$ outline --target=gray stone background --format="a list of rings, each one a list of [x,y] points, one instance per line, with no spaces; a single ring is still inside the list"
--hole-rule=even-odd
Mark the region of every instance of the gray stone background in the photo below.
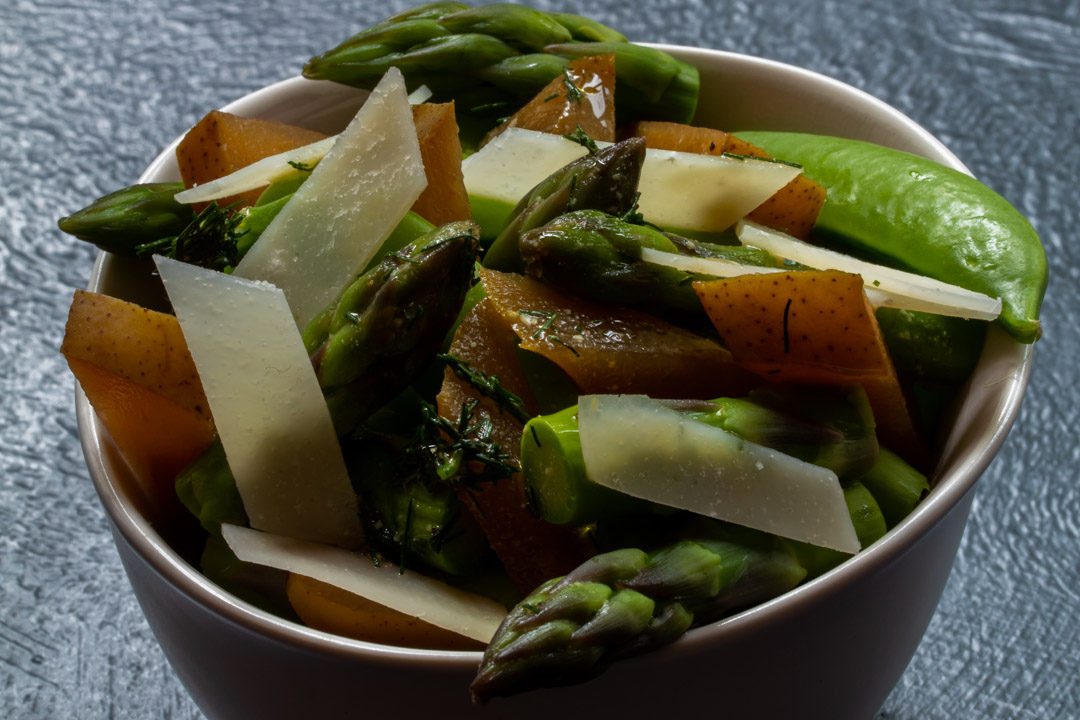
[[[214,107],[298,71],[305,59],[410,3],[333,1],[288,3],[271,0],[0,0],[0,575],[0,718],[199,718],[199,712],[171,672],[127,585],[77,443],[71,376],[57,351],[72,289],[86,284],[95,252],[62,236],[54,221],[98,196],[132,182],[160,148]],[[1080,718],[1080,491],[1077,487],[1078,267],[1076,179],[1080,173],[1077,121],[1080,111],[1080,4],[1074,0],[832,0],[760,0],[753,2],[657,0],[641,6],[624,0],[538,0],[535,5],[590,14],[637,39],[732,50],[797,64],[850,83],[899,108],[938,136],[982,179],[1028,215],[1047,246],[1053,272],[1030,388],[1015,428],[978,487],[972,515],[948,587],[917,655],[880,712],[878,718]]]

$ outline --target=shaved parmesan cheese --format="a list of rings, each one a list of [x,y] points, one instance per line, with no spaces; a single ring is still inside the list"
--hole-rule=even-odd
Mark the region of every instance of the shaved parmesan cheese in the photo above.
[[[419,105],[425,103],[432,97],[433,93],[429,87],[425,85],[421,85],[408,96],[409,105]]]
[[[876,290],[878,294],[870,299],[877,306],[884,306],[980,320],[994,320],[1000,315],[1002,306],[1000,299],[923,276],[863,261],[844,254],[810,244],[781,232],[744,220],[737,225],[736,230],[741,243],[763,249],[779,258],[791,260],[816,269],[834,269],[861,275],[868,289]]]
[[[658,250],[653,248],[643,247],[641,251],[641,260],[647,262],[690,272],[711,275],[717,277],[728,278],[746,274],[784,272],[789,269],[742,264],[728,259],[686,255]]]
[[[348,591],[384,606],[419,619],[430,624],[485,643],[490,641],[506,614],[503,607],[491,599],[467,592],[414,572],[401,572],[400,568],[382,560],[377,566],[370,557],[338,548],[260,532],[226,523],[222,528],[222,536],[240,560],[271,567],[312,578]]]
[[[648,148],[639,183],[640,199],[638,209],[649,222],[672,229],[717,232],[727,229],[799,174],[802,170],[793,166],[765,159],[706,155]],[[462,163],[466,188],[471,196],[504,202],[513,206],[530,190],[549,175],[587,152],[581,145],[558,135],[511,127]],[[603,148],[611,143],[596,143]]]
[[[247,280],[162,257],[154,258],[200,377],[214,421],[252,527],[297,538],[354,547],[362,540],[357,504],[325,400],[282,292],[268,283]]]
[[[316,142],[261,159],[230,174],[177,193],[174,197],[178,202],[187,204],[206,202],[216,200],[256,189],[285,178],[298,172],[294,165],[311,166],[320,161],[333,146],[336,140],[336,135]]]
[[[592,482],[640,498],[847,553],[856,553],[860,548],[837,475],[829,470],[742,439],[729,432],[692,419],[643,396],[596,395],[579,398],[579,432],[586,473]]]
[[[349,126],[338,136],[337,141],[236,267],[235,275],[268,281],[283,289],[298,327],[304,328],[313,317],[327,307],[362,270],[428,184],[402,75],[395,67],[390,69],[372,92]]]

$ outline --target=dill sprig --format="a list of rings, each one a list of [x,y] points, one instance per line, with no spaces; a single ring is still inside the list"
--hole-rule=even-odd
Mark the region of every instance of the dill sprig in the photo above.
[[[590,155],[595,155],[599,152],[599,148],[597,144],[579,124],[573,132],[564,134],[563,137],[568,140],[578,143],[587,149]]]
[[[493,426],[490,418],[485,413],[477,412],[478,401],[464,403],[456,421],[442,417],[434,406],[428,403],[422,405],[423,420],[407,450],[407,454],[416,465],[420,474],[428,479],[446,484],[476,487],[508,477],[520,469],[511,454],[507,453],[492,436]]]
[[[141,244],[135,248],[136,257],[147,258],[153,255],[161,255],[188,263],[217,270],[224,270],[234,267],[240,258],[237,242],[244,233],[235,231],[244,216],[231,207],[222,208],[215,202],[211,202],[177,235]]]
[[[563,83],[567,89],[567,99],[579,104],[585,95],[580,88],[576,85],[570,70],[568,67],[563,73]]]
[[[522,399],[504,387],[497,376],[486,374],[472,367],[470,363],[451,354],[441,354],[437,357],[445,363],[457,377],[473,386],[481,395],[494,401],[500,412],[506,412],[523,424],[532,418],[525,408]]]

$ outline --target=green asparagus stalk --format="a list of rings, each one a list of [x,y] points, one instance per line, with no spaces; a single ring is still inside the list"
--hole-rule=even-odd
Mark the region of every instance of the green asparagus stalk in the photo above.
[[[621,33],[594,20],[577,14],[558,12],[550,12],[551,17],[569,30],[573,40],[583,42],[612,42],[621,43],[628,42],[626,37]]]
[[[842,485],[845,500],[861,547],[865,548],[884,535],[888,528],[882,511],[874,497],[860,481],[850,481]],[[806,579],[812,579],[832,569],[851,556],[839,551],[792,540],[784,540],[790,550],[807,572]]]
[[[515,4],[503,3],[468,8],[457,3],[431,3],[388,19],[353,36],[328,51],[308,60],[303,75],[370,89],[390,65],[401,68],[411,89],[426,83],[441,102],[457,97],[459,111],[486,116],[493,127],[498,116],[510,113],[537,93],[562,71],[568,58],[612,52],[615,56],[617,113],[625,119],[657,119],[689,123],[697,106],[698,70],[659,50],[629,43],[619,32],[582,16],[564,13],[550,13]],[[562,61],[514,61],[516,56],[558,56]]]
[[[190,206],[175,202],[174,195],[185,188],[181,182],[134,185],[105,195],[71,215],[59,220],[58,225],[62,231],[84,241],[95,244],[102,250],[126,256],[135,256],[136,248],[142,244],[178,234],[194,220],[195,215]]]
[[[534,51],[542,50],[545,46],[569,41],[572,37],[569,30],[548,13],[523,5],[507,3],[497,3],[462,10],[440,17],[438,23],[452,34],[477,33],[495,37],[516,47]]]
[[[539,227],[565,213],[587,209],[620,215],[630,211],[634,206],[639,178],[645,155],[645,143],[643,138],[630,138],[571,162],[541,182],[522,199],[511,213],[507,223],[485,254],[483,262],[485,267],[503,271],[522,271],[523,261],[519,245],[522,234]]]
[[[926,476],[902,460],[899,456],[885,448],[881,448],[878,460],[870,470],[861,477],[860,481],[875,499],[889,528],[893,527],[906,517],[929,491],[929,483]]]
[[[789,590],[800,582],[806,573],[780,542],[768,537],[753,543],[712,538],[681,540],[651,553],[638,549],[622,549],[595,556],[564,577],[547,582],[511,610],[488,647],[470,688],[474,702],[485,703],[495,696],[504,696],[542,687],[573,684],[590,679],[618,658],[642,653],[672,642],[692,626],[712,621],[742,607],[751,606]]]
[[[489,559],[490,554],[485,535],[473,516],[461,504],[452,486],[424,477],[421,468],[412,465],[410,437],[367,433],[360,437],[345,440],[344,449],[350,477],[361,500],[361,513],[367,542],[397,561],[400,567],[409,567],[415,559],[432,569],[454,576],[472,576],[479,572]]]
[[[708,320],[691,282],[712,277],[641,261],[641,248],[727,258],[743,263],[775,267],[778,261],[760,249],[741,246],[721,246],[670,235],[647,225],[639,225],[593,209],[565,213],[543,226],[521,233],[517,246],[523,259],[525,273],[561,287],[574,294],[602,303],[634,307],[663,317],[675,323],[697,327],[708,325]]]
[[[843,479],[859,478],[876,464],[879,450],[868,400],[862,388],[822,388],[777,386],[757,389],[745,398],[721,398],[711,401],[675,401],[672,406],[697,420],[736,434],[743,438],[833,470]],[[535,513],[555,524],[584,524],[623,514],[658,512],[655,505],[591,482],[585,469],[578,430],[576,405],[557,412],[532,418],[524,428],[521,446],[522,475]]]
[[[480,230],[470,222],[449,223],[429,233],[399,253],[392,253],[357,279],[336,302],[314,318],[302,334],[339,434],[343,435],[409,385],[428,366],[442,345],[449,327],[454,322],[472,280]]]

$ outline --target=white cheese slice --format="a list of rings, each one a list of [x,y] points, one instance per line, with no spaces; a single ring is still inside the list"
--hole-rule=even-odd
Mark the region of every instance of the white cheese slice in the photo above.
[[[996,319],[1001,313],[1002,304],[1000,299],[916,274],[860,260],[844,254],[808,243],[781,232],[743,219],[735,228],[742,244],[758,247],[781,259],[791,260],[815,269],[834,269],[861,275],[867,288],[878,291],[871,301],[877,306],[884,306],[987,321]]]
[[[235,268],[238,276],[269,281],[284,291],[298,327],[304,328],[313,317],[329,305],[361,271],[426,187],[426,176],[403,77],[397,68],[390,68],[336,142]]]
[[[485,643],[489,641],[507,613],[503,607],[489,598],[464,591],[415,572],[401,572],[397,566],[384,561],[376,565],[368,555],[325,545],[293,539],[226,524],[222,526],[222,536],[239,559],[309,577],[345,590],[433,625]]]
[[[639,498],[843,552],[856,553],[860,547],[838,478],[832,471],[742,439],[730,432],[696,421],[645,396],[594,395],[579,398],[579,430],[585,468],[590,481]]]
[[[269,283],[248,280],[161,257],[154,258],[198,371],[221,440],[252,527],[297,538],[354,547],[362,540],[357,504],[325,400],[283,294]]]
[[[642,247],[641,252],[641,260],[647,262],[690,272],[710,275],[723,278],[735,277],[740,275],[785,272],[785,268],[779,268],[744,264],[729,259],[686,255],[679,253],[665,252],[654,248]]]
[[[647,221],[666,228],[707,232],[719,232],[727,229],[802,172],[798,167],[770,160],[648,149],[641,172],[639,210]],[[511,127],[462,163],[465,185],[470,195],[505,202],[513,206],[545,177],[588,152],[584,147],[559,135]],[[597,143],[603,148],[611,143]]]

